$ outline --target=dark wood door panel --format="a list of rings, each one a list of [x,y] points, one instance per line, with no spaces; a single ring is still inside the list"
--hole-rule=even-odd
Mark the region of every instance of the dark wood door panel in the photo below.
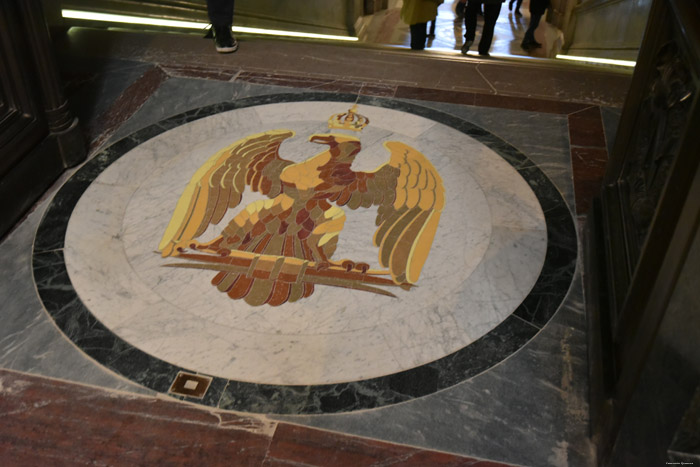
[[[22,157],[24,153],[46,137],[48,133],[46,124],[35,117],[25,113],[23,113],[16,109],[8,108],[6,114],[0,116],[0,177],[7,173]]]
[[[695,0],[654,0],[645,36],[607,169],[603,191],[588,225],[586,277],[588,292],[587,304],[590,322],[589,341],[591,373],[591,416],[594,435],[600,443],[603,464],[610,453],[624,416],[653,346],[700,222],[700,201],[697,196],[700,177],[700,131],[700,7]]]
[[[75,119],[69,114],[58,76],[40,0],[1,0],[0,5],[0,200],[0,236],[4,235],[65,168],[76,164],[85,158],[85,148]]]
[[[19,40],[21,37],[19,27],[20,12],[12,2],[4,2],[0,14],[0,70],[4,70],[0,75],[0,176],[6,174],[22,157],[27,151],[48,135],[48,126],[42,116],[42,109],[36,89],[35,80],[31,75],[30,63],[25,50],[23,54],[21,48],[27,42]]]

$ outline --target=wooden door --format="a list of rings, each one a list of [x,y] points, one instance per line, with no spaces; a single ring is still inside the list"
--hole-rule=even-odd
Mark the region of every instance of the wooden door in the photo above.
[[[611,448],[675,287],[689,249],[697,233],[700,220],[700,5],[694,0],[655,0],[630,90],[623,112],[600,198],[594,204],[594,210],[587,227],[586,244],[587,257],[585,271],[590,322],[591,408],[593,435],[600,447],[603,461]]]
[[[42,12],[40,0],[3,0],[0,4],[0,81],[0,201],[0,237],[7,233],[18,220],[65,168],[75,165],[85,158],[84,145],[75,119],[71,116],[59,82],[46,24]]]

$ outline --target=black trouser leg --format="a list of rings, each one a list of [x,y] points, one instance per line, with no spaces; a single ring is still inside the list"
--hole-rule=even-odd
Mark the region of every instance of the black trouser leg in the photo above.
[[[536,42],[535,39],[534,34],[541,20],[542,14],[531,14],[530,23],[528,28],[525,33],[523,41],[523,45],[531,44]]]
[[[221,26],[229,26],[233,24],[234,0],[207,0],[207,12],[212,25]]]
[[[480,4],[475,0],[469,0],[466,4],[464,13],[465,35],[465,42],[473,42],[475,38],[477,23],[477,16]]]
[[[455,11],[458,18],[463,18],[464,16],[466,3],[457,3],[456,8],[455,6]]]
[[[490,48],[493,38],[495,25],[499,16],[502,4],[498,3],[499,4],[484,4],[484,25],[482,31],[482,35],[478,49],[480,54],[487,54]]]
[[[423,50],[425,47],[427,36],[427,22],[410,25],[411,43],[411,49],[418,50]]]

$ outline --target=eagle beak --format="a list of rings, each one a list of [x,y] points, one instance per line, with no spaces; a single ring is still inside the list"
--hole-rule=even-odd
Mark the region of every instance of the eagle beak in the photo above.
[[[309,141],[314,143],[330,145],[336,142],[335,138],[331,135],[320,135],[316,134],[318,135],[312,135],[309,139]]]

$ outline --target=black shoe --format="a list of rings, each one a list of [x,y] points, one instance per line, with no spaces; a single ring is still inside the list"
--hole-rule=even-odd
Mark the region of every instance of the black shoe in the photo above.
[[[461,50],[461,54],[466,56],[470,48],[473,43],[473,41],[467,41],[462,45]]]
[[[542,47],[542,44],[534,40],[526,41],[524,40],[521,44],[521,48],[522,48],[527,51],[529,51],[533,49],[540,48]]]
[[[235,52],[238,48],[238,43],[231,33],[231,28],[230,24],[225,26],[212,26],[213,36],[217,52],[222,53],[230,53]]]
[[[520,9],[516,9],[515,11],[515,15],[518,17],[521,17],[522,15],[522,13],[518,10]]]
[[[485,58],[489,58],[491,57],[489,52],[481,52],[480,50],[479,54],[480,56]]]

